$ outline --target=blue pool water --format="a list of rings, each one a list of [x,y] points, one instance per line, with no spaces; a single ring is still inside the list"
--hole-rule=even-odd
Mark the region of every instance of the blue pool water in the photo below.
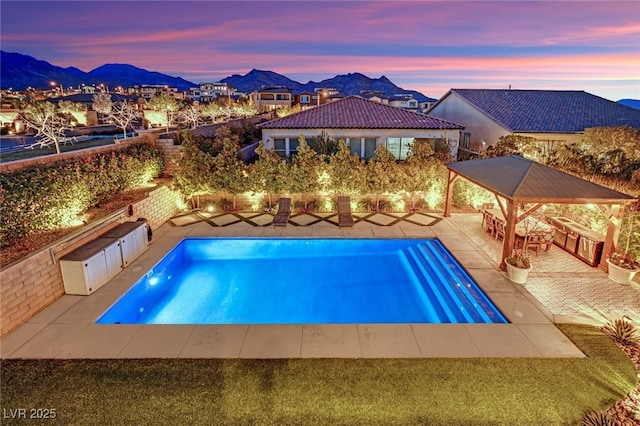
[[[281,324],[380,323],[507,323],[505,318],[440,242],[436,239],[275,239],[245,238],[189,238],[183,240],[98,319],[99,324]]]

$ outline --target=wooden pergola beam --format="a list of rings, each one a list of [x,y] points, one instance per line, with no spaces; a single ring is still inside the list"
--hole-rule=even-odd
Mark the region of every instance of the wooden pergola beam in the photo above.
[[[505,235],[503,241],[503,245],[500,266],[501,270],[506,270],[506,266],[505,259],[511,255],[514,248],[515,242],[516,218],[517,220],[518,207],[513,200],[507,199],[507,214],[504,216],[506,220],[505,229]]]
[[[444,217],[450,217],[451,210],[453,183],[461,176],[453,171],[454,170],[449,169],[447,185],[446,194],[445,206]]]
[[[532,213],[536,211],[544,205],[543,203],[538,203],[529,209],[525,211],[520,215],[516,218],[516,223],[518,223],[525,219],[524,218],[528,216]]]
[[[621,206],[616,203],[605,210],[609,213],[607,229],[604,242],[602,255],[598,267],[606,270],[608,267],[606,260],[608,256],[617,247],[620,232],[621,218]]]

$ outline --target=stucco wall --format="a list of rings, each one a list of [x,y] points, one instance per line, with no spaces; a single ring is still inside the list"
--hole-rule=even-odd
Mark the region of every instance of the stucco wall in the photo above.
[[[512,133],[479,111],[455,93],[451,93],[430,111],[429,110],[428,115],[457,123],[465,126],[464,133],[470,133],[470,146],[475,150],[481,148],[483,140],[487,145],[493,145],[498,142],[499,138]]]
[[[64,294],[64,286],[58,260],[63,256],[126,220],[136,220],[140,217],[147,218],[152,230],[158,227],[178,212],[177,204],[178,194],[163,185],[152,191],[148,197],[134,204],[134,216],[125,218],[126,208],[101,221],[89,225],[72,235],[66,237],[20,261],[14,263],[0,270],[0,335],[5,335],[25,322]]]
[[[376,147],[384,143],[386,138],[392,137],[413,138],[448,138],[451,149],[452,157],[456,157],[459,142],[460,130],[450,130],[430,129],[426,130],[414,129],[262,129],[262,137],[265,142],[265,147],[269,149],[274,149],[273,140],[283,138],[297,139],[302,134],[308,141],[324,132],[329,137],[335,140],[351,138],[377,138]]]

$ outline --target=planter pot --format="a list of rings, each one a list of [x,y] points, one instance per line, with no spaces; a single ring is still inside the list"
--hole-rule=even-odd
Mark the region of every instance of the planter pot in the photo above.
[[[508,279],[513,282],[519,284],[525,284],[529,274],[532,268],[519,268],[512,265],[506,262],[507,273]]]
[[[640,270],[636,269],[631,269],[623,268],[611,263],[608,258],[606,261],[608,265],[608,275],[609,279],[617,283],[624,285],[630,285],[632,280],[637,272]]]

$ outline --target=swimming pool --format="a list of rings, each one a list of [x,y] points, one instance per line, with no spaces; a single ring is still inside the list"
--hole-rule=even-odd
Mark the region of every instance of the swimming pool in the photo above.
[[[97,324],[333,324],[359,323],[504,323],[508,322],[438,239],[353,239],[185,238],[98,319]]]

